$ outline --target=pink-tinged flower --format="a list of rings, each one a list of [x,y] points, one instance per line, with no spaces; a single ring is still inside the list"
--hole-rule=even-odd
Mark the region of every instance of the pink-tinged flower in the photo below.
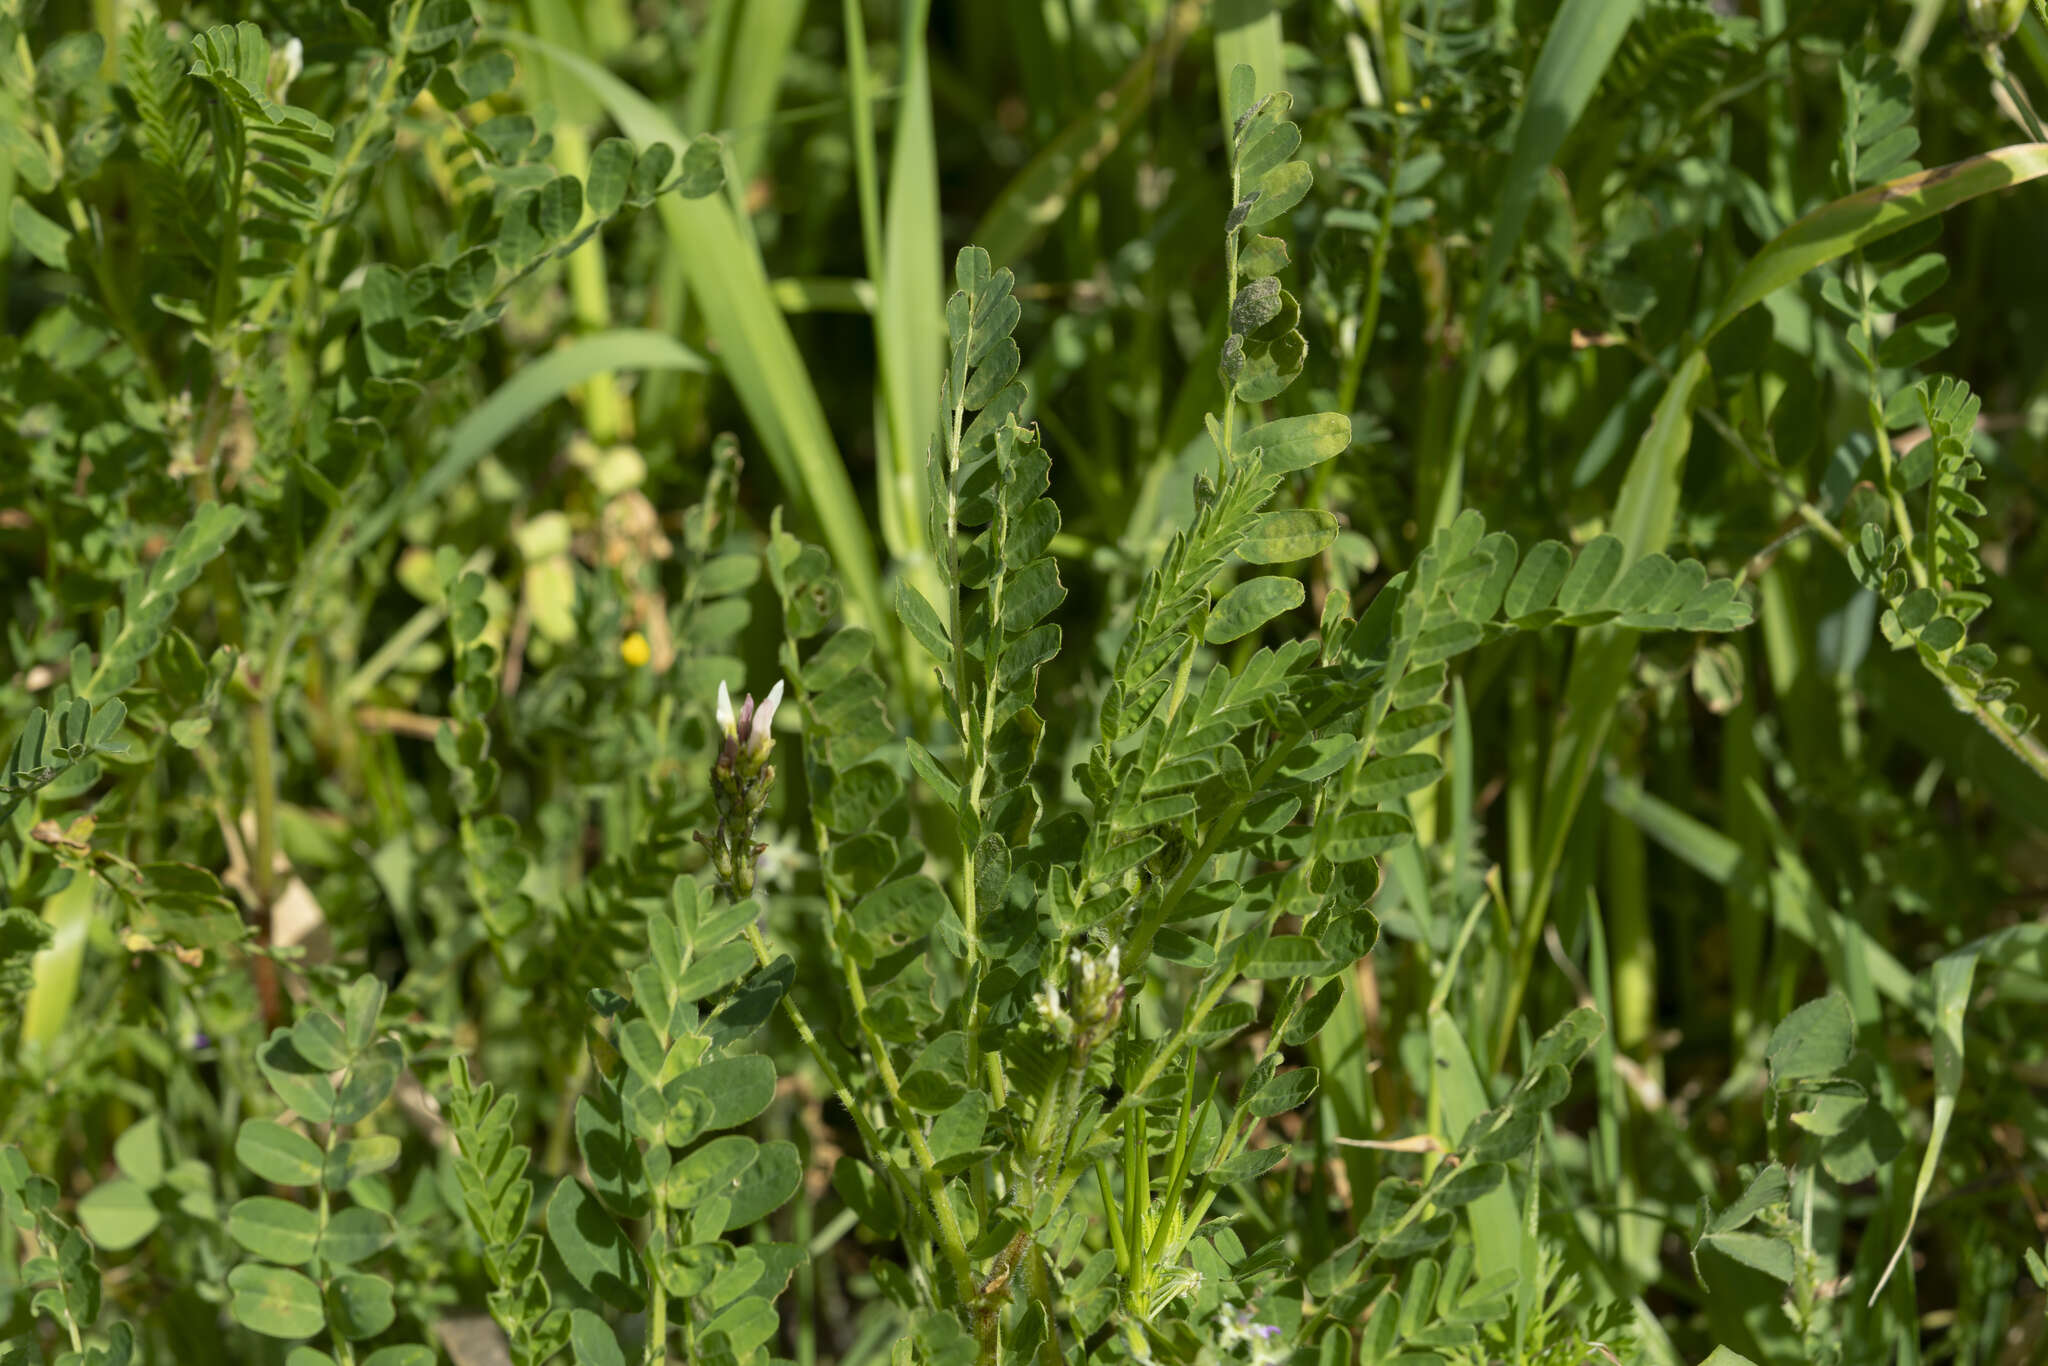
[[[745,753],[750,765],[757,768],[764,762],[773,744],[772,723],[784,695],[785,683],[779,679],[761,703],[757,704],[751,694],[746,694],[736,712],[727,686],[720,682],[716,718],[724,740],[722,759],[729,763]]]

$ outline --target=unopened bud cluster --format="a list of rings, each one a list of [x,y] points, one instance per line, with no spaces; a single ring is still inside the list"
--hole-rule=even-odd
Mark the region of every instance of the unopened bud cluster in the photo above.
[[[1964,8],[1974,36],[1980,44],[1993,45],[2002,43],[2016,32],[2023,19],[2028,0],[1965,0]]]
[[[726,686],[720,683],[716,715],[723,739],[712,770],[712,792],[719,819],[715,832],[710,837],[699,831],[694,837],[708,849],[715,871],[737,899],[750,895],[754,887],[757,861],[767,847],[753,840],[754,829],[774,781],[775,769],[766,761],[773,747],[772,722],[785,688],[779,680],[759,705],[747,694],[736,713]]]
[[[1070,952],[1066,997],[1049,979],[1043,986],[1038,1003],[1040,1015],[1058,1037],[1086,1053],[1111,1034],[1120,1015],[1124,997],[1119,949],[1112,945],[1105,954],[1096,955],[1077,948]]]

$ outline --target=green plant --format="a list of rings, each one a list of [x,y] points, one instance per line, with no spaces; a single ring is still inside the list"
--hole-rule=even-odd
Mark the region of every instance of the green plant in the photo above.
[[[2044,830],[2045,436],[2037,213],[2048,16],[2036,3],[1387,0],[1073,5],[433,0],[52,6],[0,0],[0,602],[0,1361],[904,1363],[2024,1362],[2040,1343]]]

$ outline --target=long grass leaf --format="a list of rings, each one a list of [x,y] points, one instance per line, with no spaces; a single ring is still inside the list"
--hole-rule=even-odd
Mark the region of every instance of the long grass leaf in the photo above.
[[[1527,903],[1514,907],[1517,929],[1503,1013],[1495,1022],[1494,1059],[1504,1059],[1537,948],[1568,835],[1612,721],[1615,700],[1626,685],[1636,647],[1636,632],[1604,625],[1583,632],[1576,646],[1566,686],[1566,719],[1554,747],[1546,775]],[[1695,351],[1673,379],[1634,455],[1609,529],[1623,541],[1629,560],[1662,547],[1668,540],[1677,502],[1678,474],[1692,438],[1692,395],[1708,373],[1704,351]]]
[[[740,10],[731,50],[736,60],[728,61],[717,128],[726,132],[739,182],[745,185],[759,173],[768,148],[768,128],[805,9],[805,0],[747,0]]]
[[[1811,873],[1788,844],[1775,849],[1776,874],[1751,861],[1737,842],[1631,783],[1617,781],[1608,783],[1604,799],[1611,811],[1634,823],[1650,839],[1717,884],[1766,901],[1777,928],[1824,953],[1836,978],[1847,976],[1850,960],[1859,963],[1870,987],[1898,1007],[1915,1008],[1913,974],[1861,926],[1825,904]]]
[[[376,541],[394,521],[440,497],[504,439],[574,387],[596,377],[626,371],[668,370],[707,373],[713,369],[704,357],[665,334],[641,329],[615,329],[577,340],[522,368],[452,428],[440,458],[410,486],[397,492],[355,533],[358,544]]]
[[[1255,75],[1254,99],[1261,98],[1287,88],[1281,18],[1276,0],[1217,0],[1213,13],[1214,51],[1220,98],[1226,102],[1221,115],[1227,137],[1233,120],[1227,106],[1229,74],[1240,63],[1251,67]]]
[[[1964,1018],[1977,962],[1977,954],[1966,950],[1938,960],[1931,970],[1935,1015],[1932,1043],[1935,1093],[1928,1140],[1916,1178],[1905,1229],[1868,1301],[1873,1307],[1909,1244],[1917,1216],[1934,1177],[1959,1096],[1964,1073]]]
[[[937,416],[939,380],[945,361],[938,167],[925,28],[930,0],[904,0],[904,70],[889,166],[882,268],[875,325],[886,430],[877,485],[882,539],[892,555],[916,568],[927,561],[925,461]],[[921,585],[930,597],[938,596],[934,577]]]
[[[691,200],[671,193],[658,200],[659,212],[711,334],[719,341],[722,369],[736,390],[784,492],[801,519],[818,528],[847,587],[855,613],[865,625],[886,621],[867,524],[802,358],[779,308],[760,256],[750,247],[728,203],[716,196]],[[662,141],[681,153],[687,140],[669,117],[640,93],[602,67],[516,32],[500,31],[505,42],[531,50],[587,84],[628,138],[643,146]]]
[[[1448,1146],[1455,1146],[1475,1117],[1489,1108],[1491,1103],[1472,1054],[1451,1015],[1439,1007],[1429,1012],[1433,1099],[1437,1106],[1438,1138]],[[1520,1212],[1510,1182],[1506,1182],[1465,1207],[1474,1242],[1474,1265],[1479,1278],[1517,1268],[1521,1250]]]
[[[1151,102],[1162,71],[1201,13],[1201,5],[1187,0],[1171,9],[1162,32],[1132,61],[1118,81],[1056,135],[1004,187],[977,225],[972,240],[986,249],[997,264],[1015,265],[1033,251],[1079,189],[1118,145]]]
[[[44,902],[43,916],[52,937],[31,959],[32,986],[23,1001],[19,1039],[22,1049],[39,1051],[57,1042],[76,1002],[91,920],[96,880],[82,873],[74,873],[71,881]]]
[[[1432,525],[1446,527],[1462,507],[1464,448],[1474,416],[1499,282],[1517,246],[1540,183],[1581,115],[1640,6],[1640,0],[1566,0],[1550,29],[1531,76],[1493,218],[1478,307],[1470,323],[1472,330]]]
[[[2027,182],[2048,173],[2048,142],[2013,145],[1886,182],[1831,202],[1789,226],[1755,256],[1736,279],[1704,334],[1709,339],[1750,307],[1797,280],[1808,271],[1909,226],[1982,195]]]
[[[693,68],[688,87],[684,111],[689,127],[699,132],[718,127],[723,106],[721,97],[732,46],[732,33],[737,15],[745,0],[709,0],[697,22]]]

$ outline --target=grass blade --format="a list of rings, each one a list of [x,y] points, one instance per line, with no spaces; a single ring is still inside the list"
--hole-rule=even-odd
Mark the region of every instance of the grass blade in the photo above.
[[[744,185],[759,173],[768,145],[767,130],[775,109],[784,73],[805,10],[804,0],[746,0],[735,27],[732,52],[737,59],[726,62],[718,128],[726,131],[739,181]]]
[[[46,900],[41,912],[52,935],[47,945],[33,956],[31,969],[33,984],[22,1003],[19,1045],[24,1052],[45,1049],[58,1041],[76,1001],[93,911],[95,880],[82,873],[74,873],[70,882]]]
[[[398,491],[357,533],[358,544],[373,543],[397,520],[440,497],[501,441],[570,389],[598,376],[633,370],[676,370],[709,373],[713,367],[699,354],[665,334],[641,329],[616,329],[576,340],[523,368],[453,427],[442,455],[429,470],[406,489]]]
[[[1180,43],[1199,20],[1201,5],[1185,0],[1170,12],[1162,32],[1133,60],[1116,83],[1054,137],[1003,189],[976,227],[972,240],[985,248],[996,263],[1014,265],[1031,253],[1064,211],[1076,190],[1095,173],[1151,102],[1162,72]]]
[[[1254,100],[1287,88],[1281,18],[1275,0],[1217,0],[1214,12],[1214,46],[1219,96],[1225,103],[1221,119],[1227,136],[1233,119],[1227,106],[1229,75],[1237,64],[1250,65],[1256,77]]]
[[[1428,1014],[1437,1138],[1453,1148],[1474,1119],[1492,1105],[1470,1050],[1448,1011],[1434,1006]],[[1520,1215],[1511,1182],[1505,1182],[1466,1208],[1474,1244],[1474,1263],[1479,1278],[1517,1268],[1521,1254]]]
[[[659,212],[711,334],[719,339],[723,370],[738,393],[787,498],[803,520],[818,527],[848,589],[854,614],[866,625],[888,620],[880,595],[873,546],[855,491],[825,420],[822,405],[781,311],[760,257],[747,240],[729,205],[717,195],[691,201],[670,193],[658,201]],[[606,69],[514,31],[500,31],[501,39],[542,56],[588,86],[628,138],[642,146],[665,141],[680,154],[688,140],[663,111]]]
[[[1936,1091],[1927,1146],[1917,1174],[1906,1225],[1899,1242],[1868,1300],[1873,1307],[1909,1244],[1917,1216],[1935,1174],[1963,1080],[1964,1039],[1963,1022],[1977,960],[1976,952],[1966,950],[1937,960],[1931,971],[1935,1005],[1933,1040],[1933,1067]]]
[[[1633,784],[1617,781],[1608,783],[1604,799],[1612,811],[1635,824],[1654,842],[1719,885],[1767,903],[1779,929],[1823,953],[1836,980],[1845,980],[1852,956],[1873,989],[1896,1006],[1913,1010],[1915,1001],[1912,973],[1862,927],[1823,902],[1811,873],[1787,842],[1774,851],[1778,868],[1774,875],[1748,859],[1739,843]],[[1859,1008],[1859,1021],[1874,1018],[1874,1007]],[[1762,803],[1761,793],[1752,786],[1747,792],[1751,803]]]
[[[2048,175],[2048,142],[2013,145],[1886,182],[1829,203],[1786,228],[1751,260],[1734,282],[1701,341],[1708,340],[1748,308],[1795,281],[1806,272],[1897,231],[1980,196]]]
[[[1573,126],[1577,123],[1640,6],[1640,0],[1566,0],[1547,36],[1533,72],[1494,215],[1478,307],[1470,325],[1472,329],[1432,526],[1447,527],[1462,507],[1464,448],[1474,416],[1498,285],[1517,247],[1538,187]]]
[[[905,0],[903,18],[904,63],[899,107],[888,171],[888,189],[875,328],[885,420],[878,480],[879,520],[884,543],[893,556],[916,567],[928,561],[925,464],[938,408],[939,379],[945,363],[944,303],[936,141],[925,30],[930,0]],[[926,567],[919,583],[930,599],[938,596],[937,583]]]
[[[1584,631],[1576,647],[1566,686],[1567,719],[1559,735],[1544,782],[1534,867],[1527,904],[1514,907],[1517,934],[1502,1013],[1496,1021],[1495,1062],[1505,1059],[1571,826],[1607,736],[1617,698],[1625,687],[1636,648],[1636,632],[1605,625]],[[1668,542],[1676,509],[1680,470],[1692,436],[1692,395],[1708,373],[1704,351],[1695,351],[1674,376],[1631,463],[1610,529],[1623,543],[1630,561]]]

